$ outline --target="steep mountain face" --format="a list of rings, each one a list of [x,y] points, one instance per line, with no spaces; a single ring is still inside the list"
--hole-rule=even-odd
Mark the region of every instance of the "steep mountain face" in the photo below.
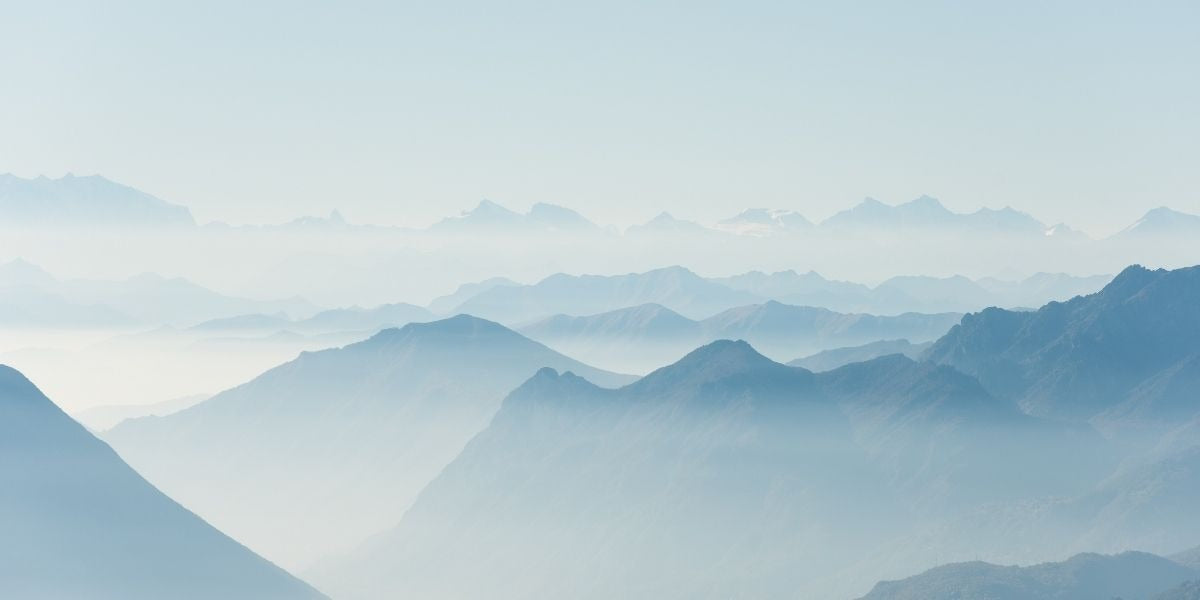
[[[286,565],[303,565],[323,555],[343,549],[397,522],[415,495],[489,422],[505,394],[542,367],[569,369],[607,386],[629,382],[631,378],[590,368],[492,322],[461,315],[452,319],[386,330],[365,341],[338,349],[307,353],[248,382],[177,414],[128,421],[107,432],[106,439],[151,481],[251,547]]]
[[[641,273],[615,276],[575,275],[555,274],[534,285],[517,287],[509,286],[495,287],[470,298],[456,308],[455,312],[470,314],[510,324],[520,325],[558,314],[595,314],[650,303],[660,304],[689,318],[702,318],[731,307],[758,301],[757,297],[749,293],[737,291],[707,280],[681,267],[670,267]]]
[[[1055,451],[1088,454],[1098,437],[1072,439],[1069,430],[1023,415],[1009,403],[993,399],[970,378],[946,368],[891,356],[821,375],[771,362],[743,342],[717,341],[621,389],[603,390],[576,376],[544,370],[511,394],[491,423],[429,486],[397,526],[346,557],[313,570],[313,577],[344,598],[380,598],[401,595],[453,597],[706,597],[751,596],[843,597],[876,581],[857,563],[862,554],[904,534],[928,515],[979,506],[974,490],[1012,489],[1014,493],[1071,493],[1081,483],[1043,475],[1068,471]],[[1011,443],[995,445],[1006,432],[1013,434]]]
[[[9,174],[0,174],[0,226],[195,226],[194,220],[187,208],[169,203],[130,187],[115,183],[97,175],[79,177],[69,174],[57,179],[43,177],[25,179]]]
[[[1059,563],[1048,563],[1027,567],[1004,567],[981,562],[952,564],[932,569],[924,573],[901,581],[882,582],[860,600],[1092,600],[1113,598],[1140,599],[1153,597],[1198,576],[1199,572],[1154,555],[1134,551],[1112,556],[1081,554]]]
[[[857,346],[843,347],[822,351],[812,355],[790,361],[788,365],[804,368],[811,371],[820,372],[829,371],[848,364],[867,361],[876,358],[893,354],[900,354],[912,359],[917,358],[932,346],[932,342],[914,344],[903,338],[893,340],[881,340]]]
[[[1016,312],[994,309],[968,315],[929,350],[928,358],[976,376],[993,393],[1016,400],[1032,414],[1083,421],[1099,417],[1097,424],[1103,429],[1128,435],[1131,429],[1162,427],[1199,410],[1189,384],[1197,379],[1200,338],[1200,267],[1153,271],[1137,266],[1126,269],[1100,292],[1061,303],[1051,303],[1034,312]]]
[[[0,365],[0,532],[0,587],[7,598],[58,600],[64,598],[129,599],[295,599],[323,597],[319,592],[236,543],[158,491],[130,468],[110,448],[64,414],[31,383],[14,369]]]
[[[637,372],[645,372],[676,360],[698,345],[720,339],[744,339],[773,358],[783,359],[835,347],[899,337],[930,341],[945,333],[960,317],[956,314],[923,315],[913,314],[885,317],[861,314],[842,314],[824,309],[783,305],[774,301],[763,304],[733,308],[701,321],[693,321],[661,305],[650,304],[582,317],[557,315],[521,328],[522,332],[560,351],[607,368]]]

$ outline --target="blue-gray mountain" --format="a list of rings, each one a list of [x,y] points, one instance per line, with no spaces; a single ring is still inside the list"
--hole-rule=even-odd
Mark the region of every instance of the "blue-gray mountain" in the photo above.
[[[848,364],[867,361],[876,358],[892,354],[900,354],[912,359],[918,359],[928,348],[932,346],[932,342],[914,344],[905,339],[893,339],[891,340],[881,340],[861,345],[829,349],[812,355],[790,361],[786,364],[817,372],[829,371]]]
[[[1124,437],[1147,428],[1156,433],[1200,413],[1194,386],[1200,379],[1200,266],[1169,271],[1130,266],[1097,293],[1063,302],[1053,302],[1032,313],[993,309],[968,315],[929,350],[927,357],[977,377],[994,395],[1015,400],[1031,414],[1082,421],[1091,420],[1111,434]]]
[[[0,226],[39,226],[48,227],[71,226],[133,226],[138,227],[195,226],[193,219],[187,207],[172,204],[140,191],[114,182],[97,175],[79,177],[69,174],[57,179],[43,177],[25,179],[9,174],[0,174]]]
[[[30,382],[15,370],[0,364],[0,596],[30,600],[80,598],[107,600],[212,599],[285,600],[323,597],[319,592],[248,550],[158,491],[130,468],[110,448],[64,414]]]
[[[1179,594],[1188,587],[1172,589],[1200,576],[1199,571],[1151,554],[1129,552],[1111,556],[1081,553],[1063,562],[1041,564],[1028,567],[999,566],[982,562],[962,563],[941,566],[905,580],[882,582],[860,600],[1107,600],[1117,598],[1128,600],[1160,600],[1164,598],[1188,598],[1184,596],[1159,595],[1164,593]]]
[[[720,339],[744,339],[772,358],[784,360],[826,349],[886,339],[907,338],[922,342],[935,340],[958,322],[962,315],[956,313],[879,316],[864,314],[843,314],[820,308],[793,306],[769,301],[765,303],[732,308],[700,321],[689,319],[659,304],[649,304],[588,316],[557,315],[521,328],[521,332],[560,351],[600,366],[617,370],[644,372],[676,360],[699,345]]]
[[[402,595],[454,598],[583,597],[834,597],[865,589],[876,566],[857,566],[864,550],[904,536],[928,519],[966,511],[1002,497],[1077,493],[1106,471],[1102,439],[1085,429],[1066,427],[1022,414],[1011,403],[990,397],[973,379],[946,367],[890,356],[819,375],[768,360],[744,342],[717,341],[621,389],[602,389],[573,374],[544,369],[507,397],[497,416],[427,488],[395,529],[374,539],[351,555],[315,570],[312,576],[344,598],[381,598]]]
[[[446,320],[385,330],[365,341],[341,348],[309,353],[193,407],[165,417],[148,417],[125,422],[105,434],[106,439],[148,479],[257,551],[287,566],[305,565],[318,557],[347,548],[398,521],[413,498],[492,418],[505,394],[543,367],[572,370],[602,384],[617,385],[634,379],[588,367],[492,322],[462,315]]]

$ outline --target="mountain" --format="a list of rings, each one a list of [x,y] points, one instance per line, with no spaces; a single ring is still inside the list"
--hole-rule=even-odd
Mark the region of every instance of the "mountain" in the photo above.
[[[872,342],[857,346],[843,347],[825,350],[809,356],[792,360],[786,364],[799,367],[816,372],[822,372],[832,370],[851,363],[861,362],[892,354],[900,354],[912,359],[916,359],[927,349],[932,346],[932,342],[914,344],[905,339],[892,339]]]
[[[1175,554],[1169,557],[1176,562],[1192,568],[1200,570],[1200,546]]]
[[[425,308],[405,303],[392,303],[369,309],[354,307],[322,311],[309,318],[297,322],[293,325],[298,330],[308,332],[329,332],[355,330],[375,330],[404,325],[414,322],[423,322],[433,320],[433,314]]]
[[[1120,232],[1114,235],[1114,238],[1127,239],[1146,237],[1153,237],[1200,236],[1200,216],[1176,211],[1166,207],[1160,207],[1148,211],[1143,217]]]
[[[976,376],[993,393],[1017,401],[1030,413],[1064,419],[1095,420],[1101,428],[1129,435],[1144,427],[1160,435],[1164,426],[1183,421],[1198,412],[1189,382],[1200,381],[1200,296],[1200,267],[1153,271],[1137,266],[1127,268],[1097,293],[1063,302],[1053,302],[1034,312],[1015,312],[992,308],[967,316],[929,350],[927,357]]]
[[[734,234],[761,237],[783,234],[790,234],[805,231],[812,228],[813,224],[798,212],[778,209],[767,209],[760,208],[746,210],[733,217],[717,222],[716,229]]]
[[[76,279],[60,280],[43,270],[25,261],[18,259],[0,266],[0,307],[4,307],[0,320],[15,328],[49,327],[98,328],[121,328],[135,325],[190,324],[212,319],[259,312],[282,312],[306,316],[317,309],[301,297],[276,300],[255,300],[224,295],[182,278],[170,278],[148,273],[117,281]]]
[[[0,587],[7,597],[27,599],[96,598],[157,600],[163,598],[207,599],[211,598],[278,599],[321,598],[317,591],[238,544],[151,486],[107,446],[62,412],[19,372],[0,364],[0,532]]]
[[[493,287],[468,299],[457,307],[454,312],[470,314],[511,324],[524,324],[558,314],[595,314],[650,303],[658,304],[691,318],[702,318],[731,307],[759,301],[753,294],[737,291],[707,280],[682,267],[675,266],[639,273],[612,276],[555,274],[533,285]]]
[[[286,565],[302,566],[321,556],[348,547],[398,521],[416,495],[493,416],[505,394],[544,366],[571,370],[607,386],[628,382],[633,378],[593,369],[492,322],[463,315],[449,319],[385,330],[362,342],[319,352],[309,352],[250,381],[176,414],[125,421],[105,434],[106,439],[148,479],[254,549]]]
[[[855,207],[840,212],[823,221],[819,227],[823,230],[844,233],[858,232],[863,233],[872,231],[892,234],[905,231],[920,231],[951,235],[990,234],[1017,235],[1032,237],[1045,237],[1046,226],[1029,215],[1007,207],[998,210],[983,208],[970,214],[955,213],[945,208],[937,199],[927,196],[922,196],[909,202],[894,206],[885,204],[872,198],[867,198]]]
[[[545,233],[583,233],[598,234],[602,231],[599,227],[575,211],[556,205],[541,203],[533,205],[528,213],[521,214],[488,200],[482,200],[475,208],[460,215],[444,219],[430,227],[429,231],[437,233],[502,235],[538,232]]]
[[[961,276],[941,278],[922,276],[900,276],[891,278],[872,288],[861,284],[826,279],[815,272],[801,274],[790,270],[770,274],[754,271],[740,275],[712,280],[723,285],[787,304],[821,307],[840,312],[862,312],[891,315],[907,312],[961,312],[976,311],[990,306],[1011,307],[1039,306],[1053,300],[1067,300],[1077,295],[1095,292],[1111,280],[1110,276],[1077,277],[1064,274],[1039,273],[1018,281],[1007,281],[994,278],[985,278],[974,281]]]
[[[0,226],[16,227],[49,226],[194,226],[195,222],[187,208],[169,203],[130,187],[115,183],[97,175],[79,177],[69,174],[57,179],[42,177],[24,179],[11,174],[0,174]]]
[[[431,312],[440,315],[450,314],[454,309],[476,295],[494,288],[504,286],[508,287],[521,285],[515,281],[502,277],[496,277],[477,282],[464,284],[459,286],[454,293],[436,298],[427,306]]]
[[[974,495],[999,489],[1014,493],[1067,493],[1096,474],[1091,465],[1075,473],[1067,464],[1087,462],[1095,447],[1068,428],[1023,415],[1010,403],[991,398],[974,380],[949,368],[891,356],[820,375],[769,361],[745,342],[716,341],[623,388],[604,390],[573,374],[544,369],[510,394],[490,424],[430,483],[395,529],[377,536],[352,553],[313,570],[311,576],[343,599],[412,596],[520,598],[533,597],[844,597],[876,580],[857,564],[862,555],[945,511],[964,512],[982,501]]]
[[[701,236],[714,235],[718,232],[693,221],[679,219],[666,212],[662,212],[643,224],[629,226],[625,232],[626,237],[637,236],[666,235],[697,235]]]
[[[1154,555],[1134,551],[1111,556],[1083,553],[1060,563],[1048,563],[1025,567],[1004,567],[981,562],[949,564],[901,581],[882,582],[860,600],[1091,600],[1115,598],[1138,599],[1151,598],[1190,579],[1196,578],[1200,573]]]
[[[909,313],[893,316],[880,316],[865,314],[843,314],[820,308],[786,305],[772,300],[766,303],[733,308],[703,320],[702,325],[710,339],[746,339],[768,355],[782,359],[833,348],[887,339],[905,338],[919,343],[937,339],[957,323],[962,315],[955,313],[925,314]]]
[[[1200,580],[1194,580],[1180,585],[1154,597],[1153,600],[1200,600]]]
[[[521,332],[560,351],[595,364],[618,370],[644,372],[677,359],[698,345],[720,339],[745,339],[770,356],[780,359],[846,345],[902,337],[931,341],[946,332],[960,317],[956,314],[928,315],[910,314],[888,317],[858,314],[842,314],[818,308],[790,306],[772,302],[733,308],[701,321],[691,320],[659,304],[648,304],[586,316],[555,315],[521,328]]]
[[[555,315],[521,328],[521,333],[566,354],[622,371],[643,372],[674,361],[707,340],[702,325],[658,304],[650,303],[589,316]]]
[[[801,274],[793,270],[786,270],[772,273],[764,273],[760,271],[752,271],[739,275],[711,280],[733,289],[748,292],[763,298],[767,298],[790,304],[828,308],[832,310],[861,310],[870,303],[871,288],[861,284],[826,279],[814,271]]]
[[[127,419],[148,416],[160,416],[177,412],[201,402],[209,396],[203,395],[192,395],[150,404],[138,405],[134,404],[99,406],[83,410],[73,415],[79,422],[93,431],[103,431]]]

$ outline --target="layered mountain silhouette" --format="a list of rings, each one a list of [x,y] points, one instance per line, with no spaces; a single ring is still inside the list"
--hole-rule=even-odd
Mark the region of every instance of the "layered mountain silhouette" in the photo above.
[[[734,290],[707,280],[682,267],[670,267],[641,273],[613,276],[555,274],[533,285],[493,287],[466,300],[456,308],[457,312],[475,315],[509,324],[519,325],[557,314],[593,314],[650,303],[660,304],[691,318],[703,318],[725,309],[757,301],[758,297],[750,293]]]
[[[884,317],[862,314],[842,314],[820,308],[792,306],[770,301],[765,303],[733,308],[699,321],[689,319],[659,304],[649,304],[593,315],[578,317],[559,315],[520,328],[523,333],[560,351],[612,369],[643,372],[676,360],[698,345],[719,339],[745,339],[769,356],[781,360],[830,348],[900,337],[932,342],[959,321],[960,315],[953,313],[929,315],[911,314]]]
[[[154,488],[119,458],[115,452],[62,412],[18,371],[0,364],[0,532],[0,589],[5,597],[28,599],[94,598],[132,600],[238,598],[245,600],[323,598],[319,592],[232,540]]]
[[[172,204],[130,187],[116,183],[97,175],[87,176],[66,175],[56,179],[41,177],[26,179],[10,174],[0,174],[0,226],[132,226],[136,227],[195,226],[193,219],[187,207]]]
[[[106,439],[147,478],[259,552],[286,565],[303,565],[321,556],[352,545],[398,521],[415,496],[493,416],[505,394],[543,367],[571,370],[606,385],[626,384],[633,378],[590,368],[492,322],[463,315],[445,320],[385,330],[362,342],[336,349],[307,353],[248,382],[174,415],[129,420],[106,433]]]
[[[1126,269],[1098,293],[1061,303],[1051,303],[1032,313],[990,309],[967,316],[929,350],[927,357],[975,376],[993,393],[1016,401],[1030,413],[1064,419],[1096,421],[1101,428],[1125,436],[1136,426],[1160,427],[1185,420],[1199,412],[1191,383],[1200,379],[1200,267],[1166,271],[1133,266]]]
[[[274,301],[262,301],[223,295],[182,278],[170,278],[148,273],[117,281],[73,279],[60,280],[39,267],[21,259],[16,259],[0,266],[0,322],[9,327],[86,328],[126,327],[141,324],[193,324],[206,320],[256,312],[285,312],[305,317],[318,309],[300,297]]]
[[[901,581],[882,582],[860,600],[1090,600],[1114,598],[1160,600],[1167,598],[1190,598],[1185,596],[1159,595],[1185,593],[1195,585],[1186,585],[1189,579],[1200,577],[1200,572],[1158,556],[1136,552],[1128,552],[1117,555],[1079,554],[1063,562],[1042,564],[1026,567],[1008,567],[979,562],[945,565]]]
[[[905,339],[893,339],[891,340],[881,340],[857,346],[834,348],[790,361],[787,364],[816,372],[828,371],[848,364],[867,361],[876,358],[892,354],[900,354],[913,359],[917,359],[931,346],[932,342],[914,344]]]
[[[374,598],[398,595],[453,597],[694,597],[822,595],[863,588],[875,581],[853,566],[864,549],[901,535],[922,515],[967,510],[989,492],[1020,494],[1069,493],[1097,474],[1090,462],[1100,438],[1021,414],[1012,404],[990,397],[973,379],[947,368],[892,356],[819,375],[770,361],[744,342],[716,341],[616,391],[600,388],[575,374],[543,369],[509,396],[493,420],[425,490],[397,527],[341,559],[324,564],[311,575],[342,598]],[[1048,466],[1057,474],[1081,467],[1069,477],[1046,477],[1029,471]]]

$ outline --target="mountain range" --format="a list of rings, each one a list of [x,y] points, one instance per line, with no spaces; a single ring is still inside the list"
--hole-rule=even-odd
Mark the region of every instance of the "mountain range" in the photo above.
[[[0,532],[0,587],[6,597],[34,600],[72,598],[151,600],[170,598],[205,600],[213,598],[290,600],[325,596],[232,540],[151,486],[106,445],[61,411],[18,371],[0,364]]]
[[[954,213],[928,195],[892,206],[871,197],[816,224],[791,209],[752,208],[708,226],[661,213],[645,223],[626,227],[626,234],[717,235],[721,234],[751,237],[791,236],[797,234],[867,235],[880,232],[889,233],[912,232],[963,237],[983,235],[1014,236],[1031,240],[1042,238],[1068,242],[1086,242],[1088,237],[1064,224],[1048,225],[1008,206],[1000,209],[982,208],[970,213]],[[46,225],[148,225],[195,226],[188,209],[96,175],[24,179],[11,174],[0,174],[0,226]],[[539,233],[574,235],[617,235],[613,229],[600,227],[574,210],[554,204],[537,203],[523,214],[484,199],[475,208],[439,221],[426,230],[435,234],[520,235]],[[1149,235],[1177,238],[1200,235],[1200,217],[1163,207],[1150,210],[1145,216],[1111,237],[1126,240]],[[423,231],[367,225],[349,225],[335,209],[328,219],[307,217],[273,229],[318,232],[347,229],[417,233]],[[229,229],[221,223],[211,223],[208,228]]]
[[[720,339],[744,339],[769,356],[781,360],[835,347],[903,337],[925,342],[938,338],[958,322],[961,315],[954,313],[926,315],[913,313],[883,317],[861,314],[843,314],[819,308],[792,306],[770,301],[765,303],[732,308],[702,320],[691,320],[659,304],[648,304],[582,317],[556,315],[519,329],[522,333],[555,349],[593,364],[624,371],[645,372],[679,358],[699,345]]]
[[[959,511],[1002,496],[1077,492],[1105,470],[1099,436],[1021,414],[1012,404],[991,398],[974,380],[951,369],[892,356],[820,374],[772,362],[744,342],[717,341],[618,390],[600,388],[572,373],[543,369],[508,396],[494,419],[429,485],[393,530],[373,538],[353,553],[312,570],[312,577],[343,598],[376,598],[398,595],[457,597],[695,597],[820,595],[864,585],[863,576],[846,570],[862,549],[902,534],[913,520]]]
[[[129,420],[106,432],[105,439],[152,482],[252,548],[289,567],[303,566],[324,555],[346,548],[398,521],[422,487],[455,457],[470,438],[486,426],[506,393],[543,367],[571,370],[603,384],[616,385],[633,379],[586,366],[492,322],[465,316],[385,330],[365,341],[320,352],[309,352],[248,382],[175,414]]]

